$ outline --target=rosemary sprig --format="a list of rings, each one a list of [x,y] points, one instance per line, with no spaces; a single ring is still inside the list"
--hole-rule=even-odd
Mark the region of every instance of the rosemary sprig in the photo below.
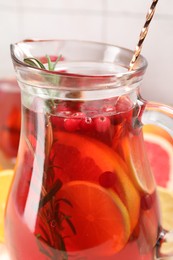
[[[62,58],[62,54],[61,56],[60,54],[55,62],[52,62],[49,55],[46,55],[46,56],[48,63],[48,68],[50,71],[54,71],[57,64],[61,59]]]
[[[74,235],[76,234],[76,230],[71,220],[71,216],[66,215],[60,210],[62,202],[71,207],[73,206],[68,200],[64,198],[56,199],[55,196],[59,189],[60,180],[57,180],[50,190],[43,198],[44,199],[40,201],[42,205],[39,208],[39,219],[40,219],[38,223],[40,232],[35,234],[37,241],[38,246],[40,251],[46,255],[52,260],[62,259],[63,260],[68,260],[68,254],[66,249],[65,240],[64,242],[65,237],[62,236],[61,232],[64,227],[64,222],[66,222],[69,226]],[[57,182],[57,187],[55,186]]]
[[[41,62],[37,59],[33,57],[28,57],[24,59],[24,62],[33,67],[38,68],[45,69],[46,71],[46,69],[42,62]]]
[[[62,182],[58,179],[54,184],[50,191],[41,199],[39,205],[39,209],[44,206],[47,202],[49,202],[52,198],[62,186]]]
[[[72,231],[75,236],[77,233],[75,227],[70,219],[71,217],[72,216],[68,216],[64,214],[63,213],[64,217],[64,218],[68,224]]]
[[[44,238],[46,238],[46,246],[44,241],[40,236],[40,239],[37,237],[40,241],[40,251],[46,255],[46,250],[48,249],[47,255],[52,255],[48,257],[52,260],[56,260],[59,259],[68,260],[68,254],[66,248],[65,241],[65,237],[63,237],[61,232],[64,228],[65,223],[68,225],[74,235],[76,235],[76,230],[74,225],[70,216],[61,211],[61,205],[65,203],[69,207],[73,207],[72,203],[64,197],[60,198],[56,198],[56,194],[58,194],[58,192],[62,187],[63,183],[60,179],[56,179],[56,175],[51,173],[56,169],[62,169],[58,165],[54,165],[49,158],[52,148],[54,142],[53,137],[53,132],[52,125],[49,114],[46,114],[45,126],[46,128],[45,136],[46,140],[45,145],[45,155],[44,174],[45,178],[43,178],[42,190],[43,190],[39,205],[39,214],[41,223],[38,224],[44,235]],[[46,176],[52,177],[51,185],[48,185],[49,182]],[[53,228],[51,223],[56,223]],[[45,137],[43,136],[41,139]],[[40,224],[43,223],[44,225]]]
[[[59,240],[60,245],[62,249],[62,251],[61,252],[47,247],[47,241],[40,235],[42,234],[37,234],[36,236],[37,240],[36,241],[40,251],[41,252],[47,256],[50,260],[58,260],[56,259],[68,260],[68,254],[67,256],[65,245],[63,240],[61,236],[60,238],[57,233],[57,240]]]
[[[50,118],[50,111],[56,107],[56,103],[54,101],[54,92],[48,89],[48,95],[50,99],[46,101],[47,106],[49,109],[44,116],[46,120],[43,120],[43,125],[44,129],[42,131],[40,126],[39,136],[37,136],[37,146],[41,147],[41,151],[43,152],[44,160],[44,173],[42,185],[41,190],[41,197],[39,202],[38,211],[37,226],[35,232],[35,234],[39,250],[44,254],[51,260],[55,260],[59,259],[68,260],[68,254],[66,248],[65,241],[64,241],[66,237],[63,237],[63,233],[64,225],[68,225],[74,235],[76,235],[76,231],[75,227],[72,222],[71,216],[70,216],[61,211],[61,205],[65,204],[69,207],[73,207],[70,201],[65,198],[56,198],[57,193],[61,189],[63,184],[61,180],[56,178],[54,173],[54,169],[62,169],[58,165],[54,165],[50,159],[50,155],[52,148],[53,143],[55,142],[53,134],[52,124]],[[46,55],[47,65],[44,64],[39,60],[33,57],[28,57],[24,59],[24,62],[33,67],[45,70],[54,71],[58,62],[61,60],[61,55],[57,58],[55,62],[52,62],[50,56]],[[26,142],[28,147],[36,161],[38,165],[38,174],[43,165],[40,165],[39,160],[34,148],[28,139],[26,137]],[[43,76],[48,83],[48,81],[52,84],[56,84],[59,79],[59,75],[53,75],[44,73]],[[43,139],[45,139],[44,146],[43,143]]]
[[[46,71],[55,71],[56,66],[58,62],[62,59],[62,55],[57,56],[57,58],[55,62],[51,61],[51,59],[49,55],[46,55],[47,62],[47,66],[44,64],[38,59],[34,57],[25,57],[23,61],[27,64],[32,67],[41,69]],[[40,94],[40,91],[47,92],[47,93],[50,98],[51,99],[46,101],[47,105],[48,111],[56,108],[56,105],[54,101],[54,96],[55,94],[53,90],[47,89],[35,89],[33,90],[37,92],[36,93]],[[55,85],[57,85],[58,84],[60,80],[60,76],[58,74],[52,75],[44,73],[43,76],[47,82],[50,82],[50,84]]]
[[[33,57],[26,57],[28,58],[24,58],[24,62],[33,67],[42,69],[46,70],[46,68],[44,64],[38,59]],[[48,66],[48,70],[50,71],[54,71],[57,64],[61,59],[62,57],[62,55],[59,55],[54,63],[53,61],[52,63],[50,56],[48,55],[46,55]]]

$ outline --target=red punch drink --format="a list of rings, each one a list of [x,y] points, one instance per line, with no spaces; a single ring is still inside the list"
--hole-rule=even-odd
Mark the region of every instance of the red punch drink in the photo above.
[[[138,106],[133,106],[128,96],[96,101],[80,102],[54,100],[53,110],[51,114],[46,115],[41,112],[35,112],[25,108],[23,110],[24,118],[20,149],[20,157],[17,167],[18,182],[11,196],[8,215],[12,217],[10,225],[13,231],[10,238],[12,251],[17,250],[18,259],[27,259],[27,255],[33,259],[101,259],[105,260],[112,259],[127,259],[129,254],[136,252],[137,259],[151,259],[159,226],[159,217],[157,207],[157,200],[155,192],[155,188],[146,157],[141,129],[135,123]],[[41,107],[37,98],[34,103]],[[47,103],[51,103],[50,99]]]

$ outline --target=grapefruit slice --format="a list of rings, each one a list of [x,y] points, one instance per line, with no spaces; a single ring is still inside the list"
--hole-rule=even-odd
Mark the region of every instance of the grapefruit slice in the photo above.
[[[144,131],[144,138],[146,146],[147,153],[149,160],[154,176],[156,180],[156,184],[163,187],[172,189],[173,191],[173,140],[171,136],[165,131],[159,127],[149,126],[145,126]]]
[[[9,192],[9,188],[10,188],[13,176],[13,173],[14,171],[10,169],[6,169],[8,170],[4,170],[0,171],[0,242],[4,242],[4,215],[6,203],[7,197]]]
[[[66,249],[71,252],[91,249],[91,254],[104,255],[110,255],[115,253],[122,249],[127,242],[130,235],[130,220],[128,212],[126,208],[116,193],[112,195],[105,189],[96,184],[84,181],[73,181],[64,185],[57,194],[59,200],[64,199],[70,202],[71,206],[66,203],[61,203],[60,208],[61,212],[70,218],[71,223],[75,229],[75,235],[72,231],[69,225],[65,220],[62,224],[63,228],[62,231],[62,235],[65,239]]]
[[[129,133],[129,135],[124,138],[123,146],[124,156],[129,169],[128,173],[132,181],[140,192],[152,194],[154,192],[155,188],[155,183],[148,159],[145,147],[145,145],[142,132],[141,132],[137,134],[139,135],[133,135]]]
[[[140,204],[140,199],[139,194],[135,188],[127,174],[127,170],[126,166],[120,156],[116,153],[110,148],[106,145],[94,139],[84,136],[71,133],[61,132],[55,132],[54,135],[54,140],[58,140],[53,145],[50,157],[54,164],[63,170],[58,177],[58,168],[57,171],[57,177],[59,178],[63,177],[62,182],[65,182],[79,180],[89,181],[100,185],[105,187],[101,180],[104,179],[107,183],[111,179],[109,187],[114,193],[116,192],[119,196],[122,201],[126,206],[130,216],[131,224],[131,229],[133,230],[138,221]]]

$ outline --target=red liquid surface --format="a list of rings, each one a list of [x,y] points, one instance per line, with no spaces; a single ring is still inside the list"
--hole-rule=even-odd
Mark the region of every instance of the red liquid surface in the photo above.
[[[6,234],[11,254],[13,260],[45,259],[108,260],[152,260],[159,230],[159,215],[155,185],[152,178],[146,157],[140,125],[140,110],[138,106],[134,106],[128,97],[122,97],[96,101],[81,102],[69,101],[54,101],[52,111],[45,116],[42,112],[35,112],[23,109],[24,117],[16,174],[6,213]]]
[[[8,80],[0,80],[0,151],[1,155],[4,159],[5,160],[1,163],[0,161],[1,166],[8,167],[8,161],[16,157],[18,149],[19,138],[20,134],[21,112],[20,90],[15,79],[11,80],[10,79]],[[5,165],[2,164],[4,163]]]

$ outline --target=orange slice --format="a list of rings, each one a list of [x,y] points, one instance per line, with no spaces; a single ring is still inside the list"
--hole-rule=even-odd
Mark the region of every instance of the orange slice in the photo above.
[[[123,145],[124,156],[129,169],[128,173],[130,178],[136,187],[140,192],[148,193],[150,194],[154,192],[155,188],[155,183],[152,171],[151,170],[145,147],[143,136],[141,131],[138,135],[133,135],[129,134],[128,136],[124,138]]]
[[[121,250],[126,244],[130,235],[130,221],[128,211],[116,193],[112,195],[105,189],[96,184],[84,181],[73,181],[64,185],[61,190],[57,193],[58,199],[64,199],[70,202],[71,206],[69,204],[61,202],[60,205],[60,209],[70,220],[76,232],[72,232],[71,227],[66,221],[62,221],[62,235],[65,239],[64,241],[68,252],[73,252],[90,249],[89,254],[98,256],[103,255],[111,255]]]
[[[6,203],[7,198],[9,191],[10,186],[12,181],[14,171],[10,169],[6,170],[4,170],[0,171],[0,242],[3,242],[4,240],[4,215]]]
[[[113,192],[118,194],[120,198],[127,208],[130,216],[131,224],[131,229],[133,230],[138,221],[140,204],[140,199],[139,194],[134,186],[131,181],[127,174],[127,170],[126,166],[123,161],[117,153],[106,145],[94,139],[85,136],[73,134],[73,133],[58,132],[54,135],[54,139],[58,141],[54,143],[52,150],[52,158],[55,158],[53,164],[59,166],[63,171],[63,181],[87,180],[99,184],[102,177],[109,179],[111,174],[113,179],[112,186],[109,187]]]

